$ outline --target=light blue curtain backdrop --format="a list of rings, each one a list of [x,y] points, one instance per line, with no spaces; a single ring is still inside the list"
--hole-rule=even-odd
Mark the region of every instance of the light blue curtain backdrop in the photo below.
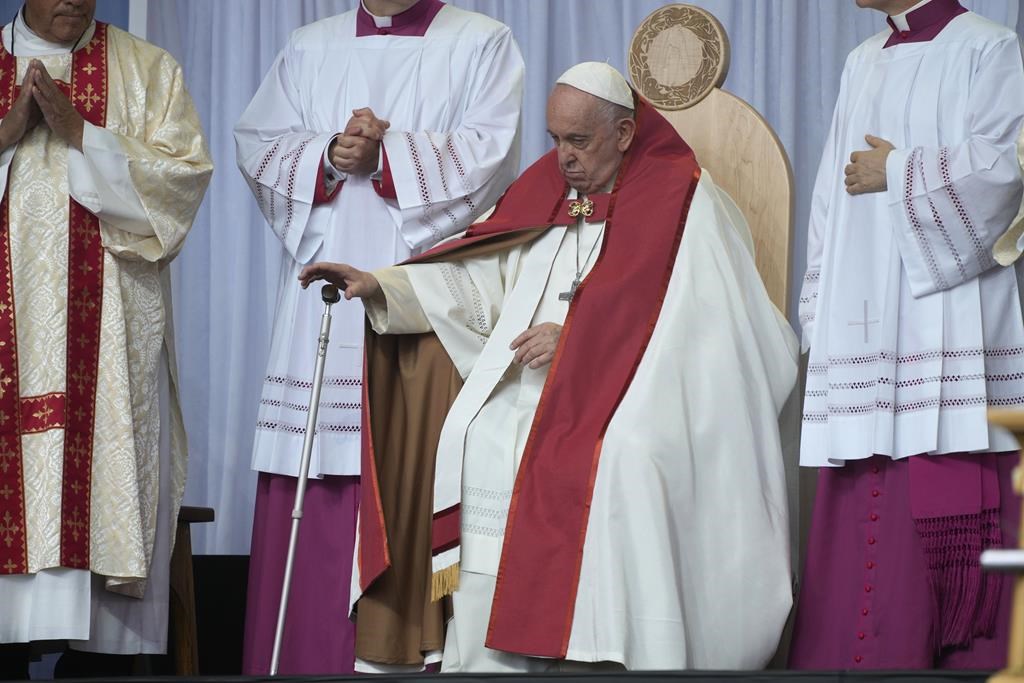
[[[217,523],[196,528],[194,542],[197,553],[248,553],[255,480],[249,466],[257,405],[269,347],[269,333],[282,252],[262,218],[235,165],[231,129],[291,31],[304,24],[354,7],[354,0],[153,0],[148,5],[148,39],[170,50],[183,65],[189,87],[203,121],[217,168],[210,189],[182,255],[174,263],[178,357],[192,455],[186,503],[216,507]],[[843,63],[849,50],[884,26],[881,13],[856,9],[853,0],[694,0],[717,16],[730,36],[733,57],[725,88],[751,103],[773,126],[790,155],[796,179],[796,234],[792,274],[794,306],[804,265],[806,221],[813,178],[835,101]],[[565,68],[584,60],[607,61],[622,71],[632,33],[648,14],[666,3],[653,0],[452,0],[453,4],[493,16],[511,26],[527,64],[522,157],[524,166],[548,150],[543,107],[550,85]],[[1018,0],[964,0],[968,7],[1006,26],[1017,27],[1022,19]]]

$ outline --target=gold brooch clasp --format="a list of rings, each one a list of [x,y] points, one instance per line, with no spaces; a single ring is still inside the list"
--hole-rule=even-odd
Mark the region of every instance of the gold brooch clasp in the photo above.
[[[594,203],[588,199],[584,199],[582,202],[578,201],[572,201],[569,206],[568,212],[569,216],[575,218],[581,215],[585,217],[589,217],[593,215],[594,211]]]

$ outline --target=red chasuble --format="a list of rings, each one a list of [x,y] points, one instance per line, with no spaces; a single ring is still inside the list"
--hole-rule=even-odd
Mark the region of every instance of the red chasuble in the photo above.
[[[60,565],[66,568],[90,569],[90,521],[92,452],[98,367],[103,279],[103,253],[98,219],[75,201],[70,200],[67,338],[67,384],[64,392],[38,396],[20,396],[15,300],[13,287],[7,192],[0,204],[0,574],[22,574],[28,571],[28,551],[21,443],[22,435],[57,429],[64,429],[64,449],[61,515]],[[71,83],[57,82],[60,88],[87,122],[104,128],[107,108],[107,25],[97,22],[92,40],[72,56]],[[0,44],[0,118],[7,115],[20,91],[15,58]]]
[[[591,221],[606,219],[605,239],[596,264],[572,299],[514,485],[487,642],[488,647],[529,655],[564,658],[569,638],[592,494],[604,432],[633,378],[659,316],[700,172],[693,153],[668,122],[648,104],[637,97],[637,133],[610,194],[595,198],[596,209]],[[368,333],[363,432],[363,482],[360,515],[359,571],[361,588],[368,593],[379,578],[393,571],[399,548],[416,544],[415,539],[390,536],[389,531],[406,526],[385,514],[385,510],[404,510],[383,500],[381,492],[395,490],[392,480],[402,474],[380,465],[395,461],[380,450],[382,441],[393,442],[393,435],[380,433],[376,412],[393,409],[377,391],[379,365],[388,361],[398,374],[398,358],[383,361],[374,350],[382,338]],[[506,192],[490,221],[473,226],[463,238],[437,247],[409,263],[455,260],[485,250],[507,248],[512,241],[525,242],[550,227],[575,222],[566,209],[567,184],[559,171],[556,154],[551,151],[527,170]],[[458,505],[446,510],[435,510],[429,539],[435,555],[458,544]],[[432,460],[436,453],[436,437],[417,451]],[[397,471],[419,467],[405,461]],[[402,374],[409,375],[409,365],[403,361]]]

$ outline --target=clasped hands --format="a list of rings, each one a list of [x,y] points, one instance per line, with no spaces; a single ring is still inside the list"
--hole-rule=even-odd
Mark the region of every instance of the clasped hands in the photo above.
[[[345,299],[360,298],[370,298],[379,294],[381,290],[379,282],[371,273],[359,270],[346,264],[323,262],[306,265],[299,274],[300,283],[303,289],[307,288],[313,281],[324,280],[343,290]],[[512,341],[510,348],[516,352],[513,359],[514,363],[534,369],[540,368],[553,360],[563,326],[553,323],[543,323],[529,328]]]
[[[0,149],[6,149],[16,144],[43,119],[51,130],[73,148],[81,151],[84,128],[84,120],[50,76],[40,61],[32,60],[27,68],[19,95],[0,125]]]
[[[391,126],[388,121],[377,118],[373,111],[367,108],[353,110],[353,116],[346,125],[344,132],[333,139],[329,147],[328,156],[331,163],[338,170],[348,174],[359,175],[371,175],[377,171],[381,145],[386,130]]]
[[[852,195],[887,191],[886,163],[888,155],[895,147],[888,141],[868,134],[865,138],[871,150],[853,152],[850,157],[850,163],[844,168],[846,191]]]

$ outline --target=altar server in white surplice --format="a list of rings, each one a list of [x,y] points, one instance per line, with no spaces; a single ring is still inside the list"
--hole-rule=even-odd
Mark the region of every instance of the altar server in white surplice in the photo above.
[[[451,593],[454,616],[447,624],[442,672],[538,672],[554,670],[758,668],[771,658],[792,602],[785,483],[778,416],[796,381],[797,338],[768,298],[755,266],[749,230],[734,203],[698,165],[691,150],[661,114],[634,94],[615,68],[594,62],[574,66],[560,78],[548,102],[548,129],[556,147],[523,173],[503,197],[491,219],[402,266],[367,273],[336,264],[311,264],[304,281],[322,277],[349,288],[345,296],[363,296],[373,333],[367,336],[367,448],[360,506],[357,623],[360,659],[411,664],[422,660],[432,629],[424,602],[441,615],[442,597]]]
[[[238,163],[268,223],[286,251],[275,315],[271,351],[260,405],[252,462],[259,473],[251,563],[244,669],[249,674],[266,674],[268,669],[296,477],[298,472],[322,306],[318,296],[294,286],[300,268],[313,259],[342,260],[373,268],[396,263],[461,230],[492,205],[518,171],[518,136],[524,65],[509,28],[492,19],[433,0],[367,0],[355,10],[305,26],[293,33],[235,128]],[[352,669],[352,627],[347,621],[347,595],[360,467],[362,380],[362,306],[352,303],[337,305],[312,456],[310,486],[280,672],[285,673],[342,673]],[[337,624],[325,636],[324,623]]]
[[[184,485],[187,453],[175,379],[168,265],[181,248],[206,189],[212,168],[196,113],[184,87],[181,69],[167,53],[112,26],[93,21],[94,1],[30,0],[3,30],[0,51],[0,267],[0,644],[68,640],[76,649],[115,654],[160,653],[166,651],[170,548]]]
[[[1015,544],[1018,506],[1009,483],[1017,445],[1007,434],[988,429],[988,407],[1024,406],[1024,337],[1018,267],[1003,267],[1017,256],[995,246],[1021,207],[1022,184],[1015,143],[1024,119],[1024,76],[1019,39],[1013,31],[968,11],[955,0],[857,0],[888,14],[888,27],[856,48],[845,63],[836,110],[814,189],[808,241],[808,265],[800,301],[804,350],[810,349],[801,446],[801,465],[821,468],[806,568],[796,622],[791,663],[800,668],[999,668],[1005,660],[1010,592],[1006,579],[979,571],[978,556],[984,548]]]

